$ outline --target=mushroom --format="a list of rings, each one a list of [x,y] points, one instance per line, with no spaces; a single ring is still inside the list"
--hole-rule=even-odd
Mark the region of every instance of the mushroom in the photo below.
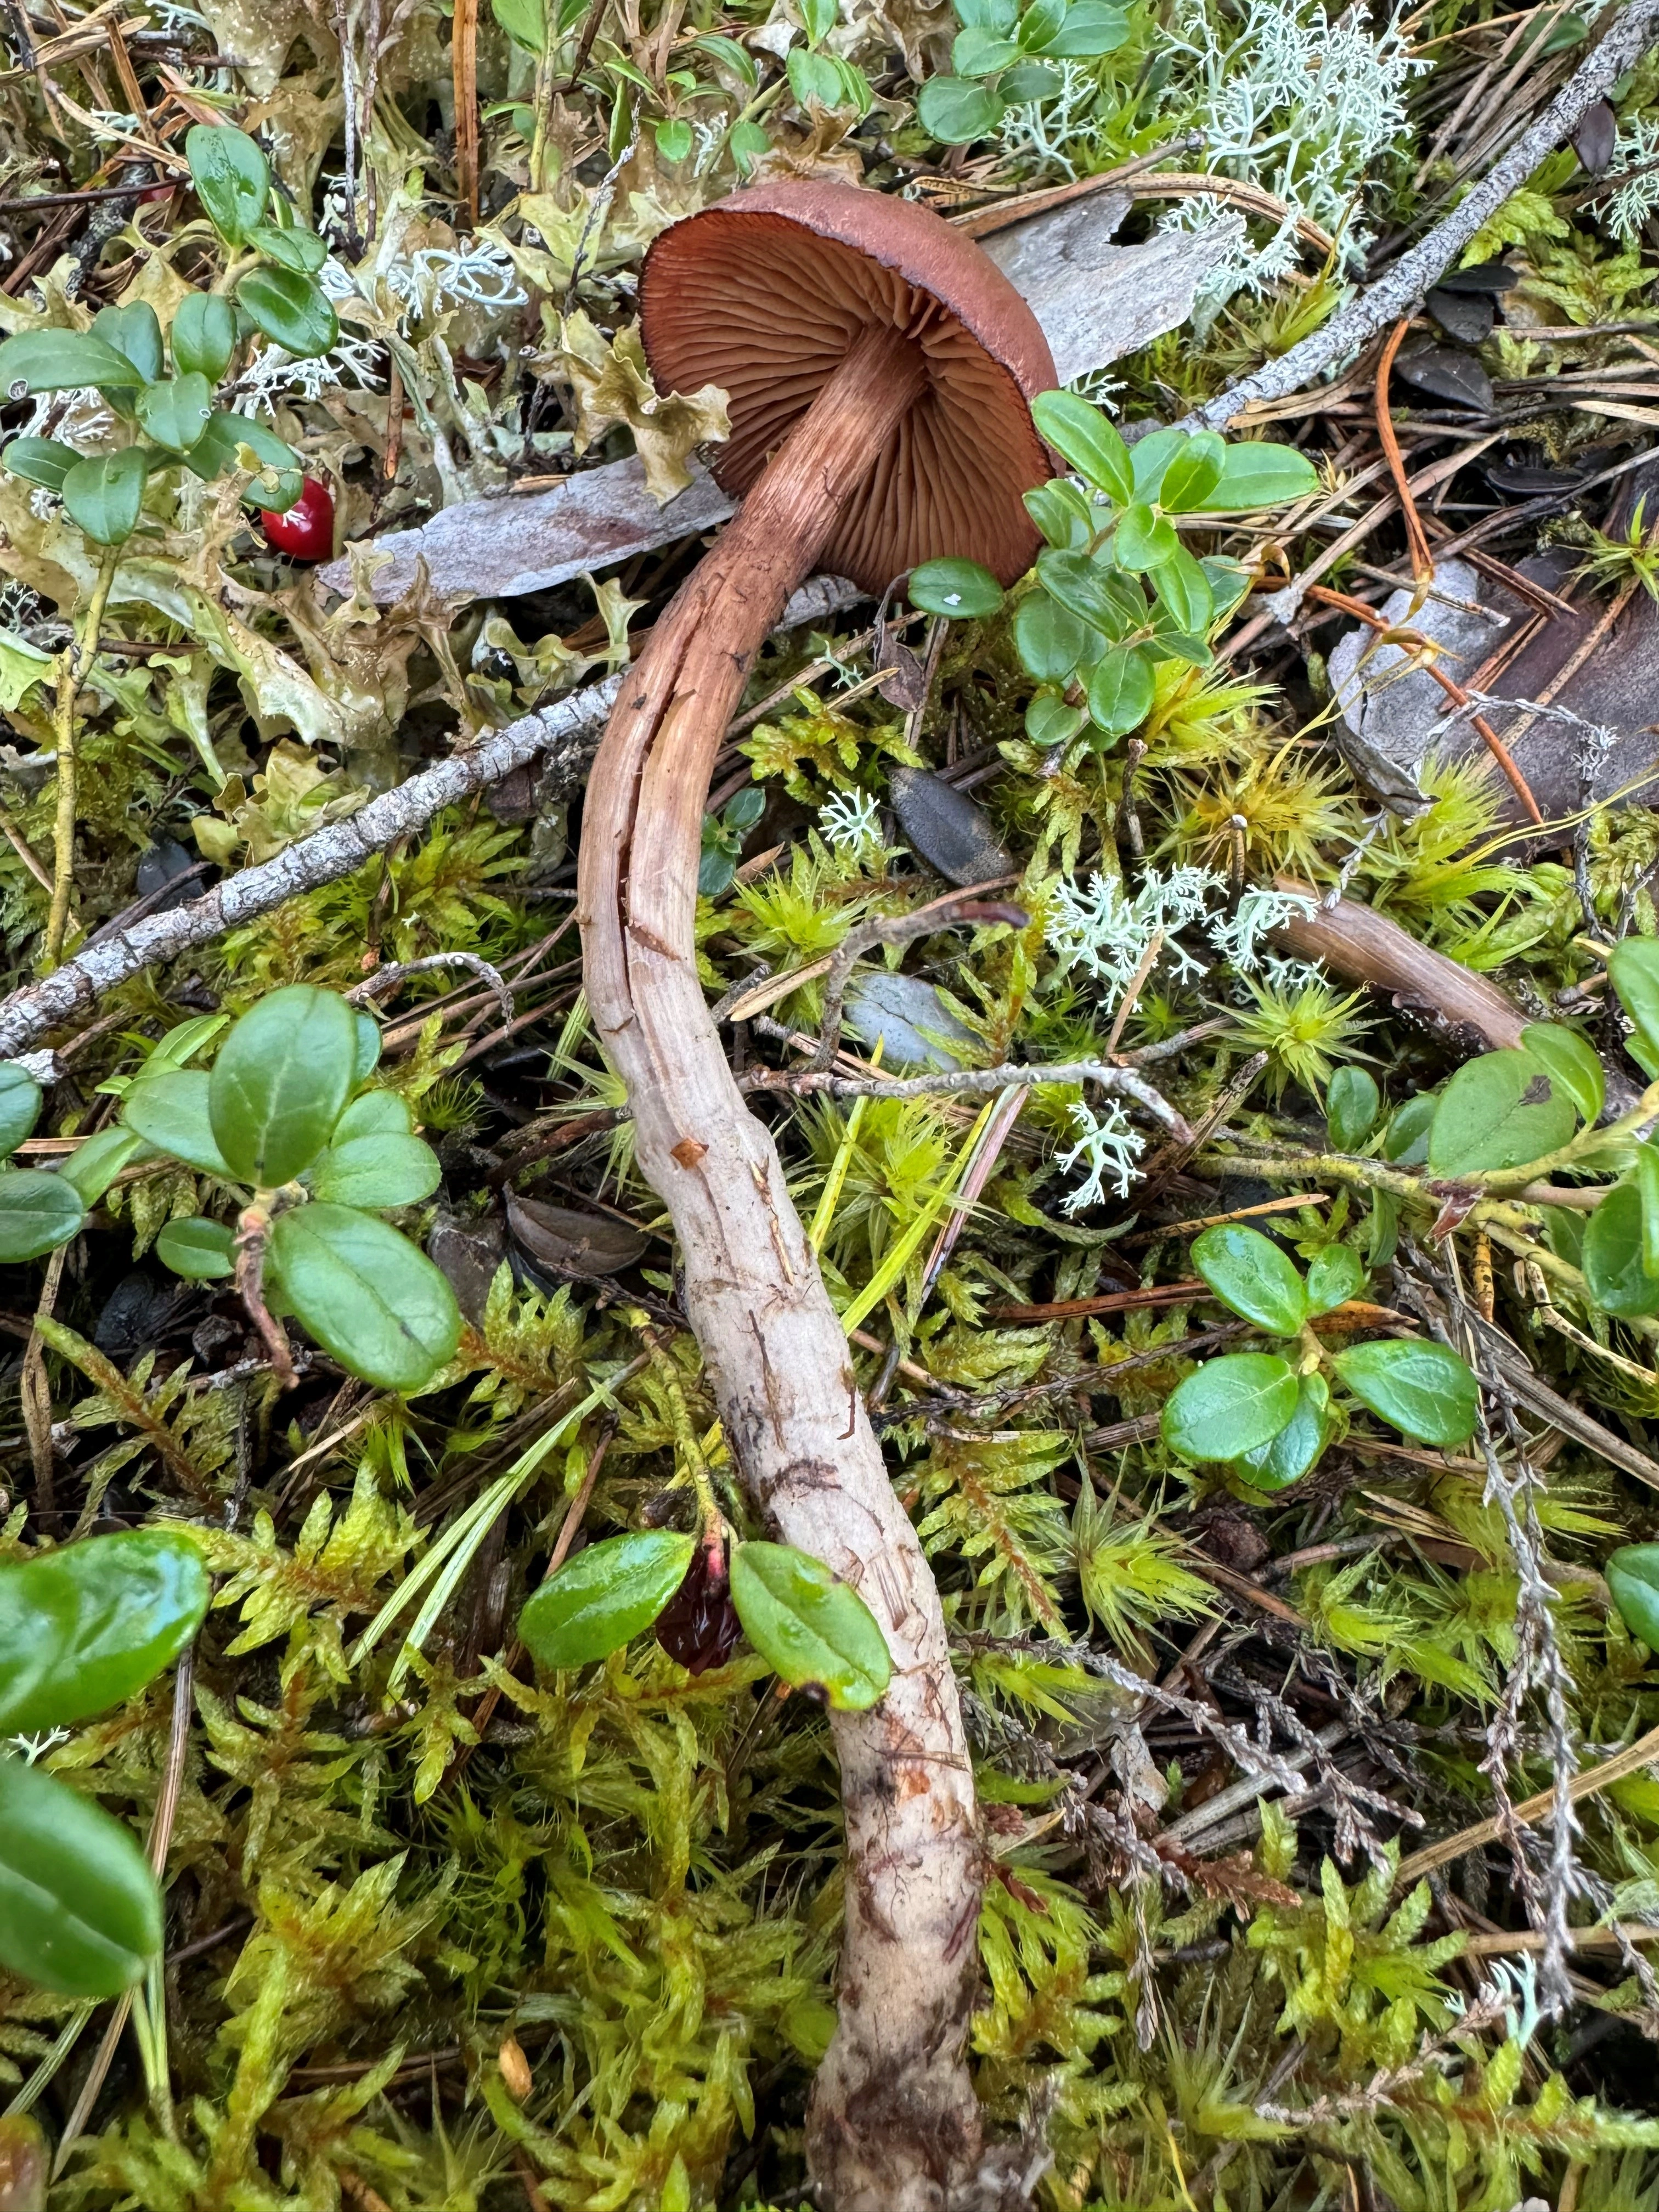
[[[653,630],[613,711],[585,798],[579,881],[586,987],[601,1044],[628,1088],[641,1170],[666,1204],[683,1252],[684,1304],[703,1352],[734,1465],[756,1506],[785,1538],[858,1586],[884,1630],[894,1664],[890,1691],[872,1711],[834,1715],[849,1850],[837,2031],[815,2082],[808,2156],[836,2212],[937,2212],[971,2185],[981,2163],[980,2120],[963,2057],[976,1979],[975,1927],[983,1875],[969,1759],[937,1591],[910,1521],[896,1500],[858,1391],[846,1339],[790,1199],[770,1134],[750,1113],[731,1073],[698,979],[693,936],[702,825],[713,761],[758,652],[793,587],[819,563],[875,594],[926,558],[964,555],[1009,583],[1030,566],[1039,544],[1021,496],[1052,472],[1028,402],[1057,380],[1042,331],[1023,300],[977,246],[921,206],[842,185],[811,181],[749,189],[665,231],[650,248],[641,287],[643,343],[663,388],[723,386],[733,428],[714,470],[744,504]]]

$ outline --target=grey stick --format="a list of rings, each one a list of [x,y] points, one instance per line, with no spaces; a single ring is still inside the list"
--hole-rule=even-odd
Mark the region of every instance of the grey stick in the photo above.
[[[1585,114],[1641,56],[1659,30],[1659,0],[1632,0],[1608,33],[1536,120],[1453,212],[1315,333],[1184,417],[1177,427],[1191,431],[1224,428],[1254,403],[1282,398],[1310,386],[1324,373],[1408,313],[1499,207],[1522,185],[1549,154],[1570,137]]]
[[[88,945],[50,975],[12,993],[0,1006],[0,1059],[16,1057],[48,1032],[149,964],[169,961],[313,887],[338,879],[401,839],[422,831],[441,812],[546,752],[571,790],[580,782],[624,679],[618,674],[520,720],[371,800],[359,812],[295,842],[270,860],[230,876],[201,897]],[[819,576],[794,593],[785,608],[781,631],[828,619],[859,596],[842,579]]]

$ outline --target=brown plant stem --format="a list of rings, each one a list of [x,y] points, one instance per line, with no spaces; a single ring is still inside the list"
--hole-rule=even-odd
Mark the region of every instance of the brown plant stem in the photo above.
[[[1411,1012],[1480,1048],[1498,1049],[1517,1046],[1527,1018],[1496,984],[1422,944],[1385,915],[1348,898],[1324,905],[1313,888],[1291,878],[1280,878],[1277,887],[1310,900],[1312,912],[1294,915],[1276,933],[1277,939],[1296,958],[1322,963],[1346,981],[1361,982],[1389,994],[1395,1009]]]
[[[816,2081],[808,2124],[809,2157],[835,2212],[937,2212],[969,2187],[980,2155],[980,2118],[963,2057],[975,1983],[975,1931],[983,1874],[969,1759],[937,1591],[912,1525],[896,1500],[856,1386],[844,1334],[793,1207],[770,1133],[748,1113],[725,1058],[698,980],[693,933],[702,822],[714,757],[763,639],[921,386],[922,360],[896,332],[876,330],[860,337],[655,630],[613,714],[588,787],[579,875],[587,988],[599,1036],[630,1094],[640,1170],[666,1202],[684,1259],[684,1304],[704,1353],[733,1462],[755,1504],[781,1535],[860,1588],[883,1627],[894,1662],[890,1689],[872,1711],[833,1715],[847,1826],[846,1917],[837,2030]]]
[[[289,1387],[296,1377],[290,1349],[284,1329],[269,1309],[263,1293],[263,1268],[271,1227],[271,1212],[257,1200],[240,1214],[234,1241],[235,1289],[251,1321],[264,1345],[281,1388]]]

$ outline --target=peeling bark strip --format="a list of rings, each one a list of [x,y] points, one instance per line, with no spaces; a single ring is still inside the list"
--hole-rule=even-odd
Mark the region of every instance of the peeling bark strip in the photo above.
[[[847,1901],[837,2033],[818,2075],[809,2123],[809,2154],[836,2212],[937,2212],[969,2185],[980,2159],[979,2116],[963,2057],[976,1975],[975,1928],[983,1875],[969,1754],[937,1591],[911,1522],[897,1503],[854,1381],[847,1341],[789,1197],[773,1140],[739,1095],[706,1005],[692,948],[701,830],[713,758],[732,708],[793,576],[809,565],[920,386],[921,356],[890,331],[860,340],[720,539],[664,617],[628,682],[596,763],[586,800],[580,877],[588,996],[605,1048],[628,1085],[641,1170],[667,1204],[684,1259],[684,1304],[704,1352],[731,1451],[748,1491],[783,1537],[859,1586],[883,1627],[894,1662],[892,1686],[876,1710],[834,1717],[847,1821]]]
[[[297,841],[266,863],[243,869],[191,902],[100,937],[41,981],[15,990],[0,1003],[0,1059],[14,1057],[145,967],[176,958],[318,885],[338,879],[402,839],[419,834],[442,811],[546,752],[574,792],[578,787],[623,679],[616,676],[530,715],[374,799],[350,817]],[[853,603],[859,594],[841,579],[819,576],[793,594],[776,626],[787,629],[825,620]]]

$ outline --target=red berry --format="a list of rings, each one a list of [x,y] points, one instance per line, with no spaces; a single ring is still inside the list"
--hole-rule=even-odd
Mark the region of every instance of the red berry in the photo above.
[[[315,562],[331,557],[333,548],[334,501],[331,492],[322,482],[307,478],[295,505],[282,514],[262,510],[261,519],[266,538],[273,548],[298,560]]]

